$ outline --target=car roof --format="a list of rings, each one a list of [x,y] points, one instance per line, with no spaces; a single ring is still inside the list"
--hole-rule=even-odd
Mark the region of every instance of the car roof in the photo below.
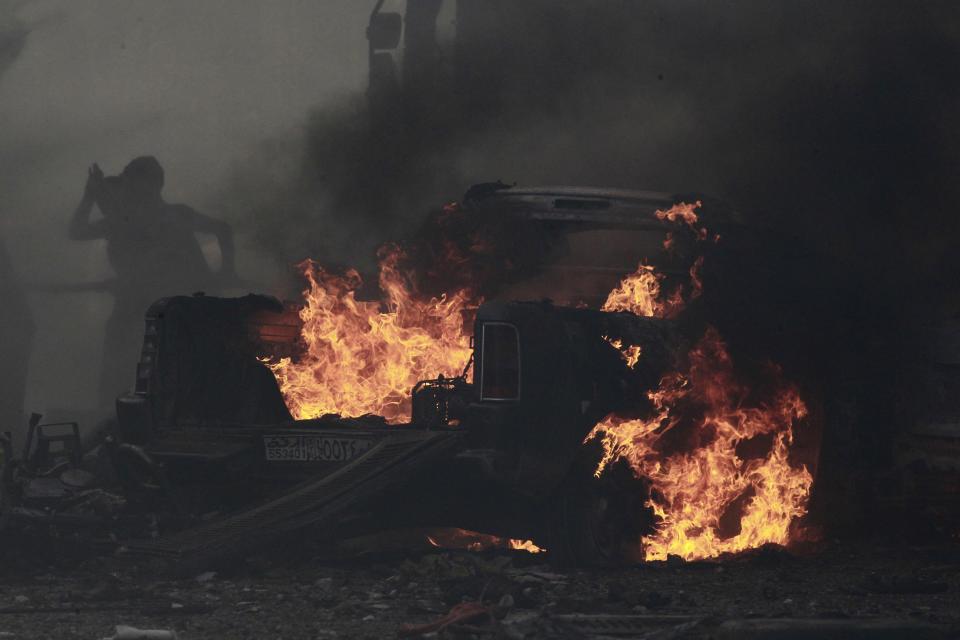
[[[682,196],[665,192],[576,186],[551,186],[511,187],[503,185],[481,195],[476,200],[465,204],[480,209],[501,209],[526,218],[536,220],[621,226],[663,226],[662,222],[655,215],[656,211],[667,209],[680,202],[697,201],[698,197]]]
[[[674,196],[670,193],[627,189],[575,186],[535,186],[531,187],[515,187],[498,191],[493,195],[498,196],[560,196],[614,199],[628,201],[655,202],[672,202]]]

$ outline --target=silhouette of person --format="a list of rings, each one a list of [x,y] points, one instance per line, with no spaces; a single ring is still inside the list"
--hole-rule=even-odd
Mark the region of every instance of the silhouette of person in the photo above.
[[[232,229],[227,223],[199,213],[187,205],[167,203],[163,198],[164,170],[152,155],[132,159],[118,176],[106,177],[96,163],[90,167],[83,195],[70,223],[69,236],[75,240],[105,239],[107,256],[116,278],[111,289],[114,299],[113,309],[107,324],[100,384],[100,402],[102,407],[110,406],[119,394],[130,386],[142,337],[143,317],[147,307],[161,297],[212,289],[236,280]],[[197,238],[198,233],[211,234],[217,238],[221,256],[220,270],[216,274],[207,261]],[[100,210],[101,218],[90,220],[94,204]]]

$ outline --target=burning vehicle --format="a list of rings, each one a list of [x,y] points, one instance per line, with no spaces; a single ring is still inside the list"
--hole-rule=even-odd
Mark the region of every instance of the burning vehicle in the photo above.
[[[759,241],[729,206],[698,196],[581,188],[517,188],[494,182],[472,187],[462,200],[433,213],[413,241],[380,250],[379,299],[364,300],[358,272],[331,273],[310,260],[300,265],[308,284],[303,305],[257,295],[228,299],[199,296],[160,299],[149,310],[134,390],[118,399],[116,428],[102,448],[124,496],[111,518],[150,513],[154,527],[123,540],[127,555],[162,557],[191,567],[239,555],[298,532],[337,538],[392,527],[449,528],[483,532],[515,548],[545,548],[562,563],[593,564],[623,560],[710,557],[771,543],[786,544],[800,532],[817,469],[824,408],[833,400],[789,381],[806,367],[814,324],[782,321],[795,297],[757,296],[750,306],[726,285],[731,273],[746,274],[732,289],[757,294],[769,273],[757,269],[783,248]],[[76,484],[63,505],[93,500],[94,481],[71,452],[65,464],[52,465],[48,438],[42,435],[5,479],[16,512],[25,517],[57,513],[59,508],[38,504],[40,485]],[[61,438],[67,453],[78,450],[78,438]]]

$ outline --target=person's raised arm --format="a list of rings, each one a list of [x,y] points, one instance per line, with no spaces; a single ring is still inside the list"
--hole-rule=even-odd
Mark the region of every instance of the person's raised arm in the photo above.
[[[80,202],[74,211],[68,230],[69,237],[74,240],[87,240],[103,238],[104,234],[103,221],[91,222],[90,217],[93,206],[96,202],[102,188],[104,178],[103,173],[97,164],[93,164],[88,171],[88,176],[83,195]]]

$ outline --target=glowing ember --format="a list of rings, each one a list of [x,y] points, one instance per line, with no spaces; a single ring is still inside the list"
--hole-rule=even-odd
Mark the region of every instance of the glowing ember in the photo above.
[[[475,552],[479,552],[491,549],[503,549],[525,551],[532,554],[542,553],[546,550],[538,546],[531,540],[512,539],[495,536],[457,528],[436,529],[432,534],[427,536],[428,543],[435,547],[449,549],[461,549]]]
[[[470,357],[469,336],[463,332],[464,316],[475,304],[464,290],[426,302],[415,299],[397,267],[400,252],[392,247],[381,254],[379,284],[384,296],[383,303],[356,300],[355,293],[361,284],[360,276],[352,270],[341,276],[331,274],[310,260],[301,265],[310,287],[304,291],[305,305],[300,314],[303,321],[302,336],[306,344],[306,353],[296,361],[286,358],[269,365],[276,377],[288,408],[296,419],[309,419],[332,413],[352,417],[368,414],[381,415],[393,424],[409,417],[412,388],[417,381],[442,375],[458,376]]]
[[[545,549],[536,545],[532,540],[509,539],[508,544],[509,548],[515,550],[520,550],[535,554],[540,553],[545,551]]]
[[[639,361],[642,351],[640,345],[624,345],[623,341],[619,339],[610,339],[607,335],[603,338],[616,349],[621,352],[621,356],[629,368],[634,368]]]
[[[700,273],[703,265],[703,256],[699,256],[689,270],[691,285],[690,299],[692,300],[698,298],[702,294],[703,288],[703,284]]]

